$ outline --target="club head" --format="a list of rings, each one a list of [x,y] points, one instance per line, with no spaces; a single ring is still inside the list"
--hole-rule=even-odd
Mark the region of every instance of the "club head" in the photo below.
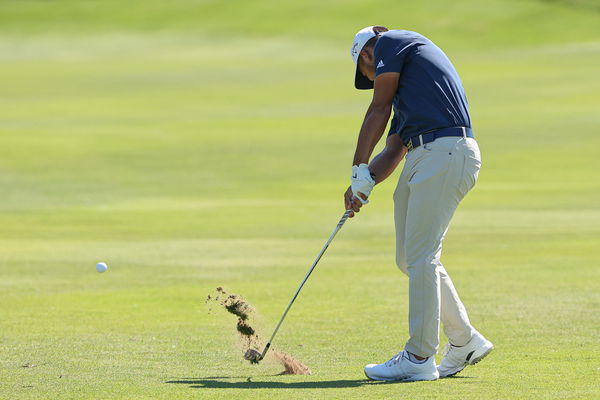
[[[253,364],[258,363],[263,359],[262,354],[258,351],[254,349],[248,349],[244,355],[244,359],[248,360],[249,361]]]

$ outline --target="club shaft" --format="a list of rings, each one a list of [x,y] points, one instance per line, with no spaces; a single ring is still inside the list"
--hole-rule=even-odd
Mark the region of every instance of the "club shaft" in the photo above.
[[[261,355],[261,359],[264,357],[268,350],[282,323],[291,307],[298,296],[301,290],[315,268],[321,258],[338,232],[349,217],[351,210],[346,210],[342,217],[338,223],[327,241],[317,256],[314,262],[308,271],[305,277],[299,286],[275,328],[266,346]]]

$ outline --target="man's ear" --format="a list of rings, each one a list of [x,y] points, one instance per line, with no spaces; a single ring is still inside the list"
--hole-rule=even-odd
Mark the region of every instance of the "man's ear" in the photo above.
[[[362,55],[360,56],[364,56],[369,63],[373,63],[373,52],[372,52],[367,49],[362,49],[360,54]]]

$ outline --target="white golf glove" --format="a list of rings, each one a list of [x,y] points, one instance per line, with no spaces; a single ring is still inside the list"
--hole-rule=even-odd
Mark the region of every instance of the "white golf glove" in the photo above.
[[[355,197],[359,199],[362,204],[367,204],[369,200],[363,200],[358,194],[359,192],[369,197],[375,185],[375,181],[372,177],[367,164],[364,163],[357,166],[356,165],[352,166],[351,189]]]

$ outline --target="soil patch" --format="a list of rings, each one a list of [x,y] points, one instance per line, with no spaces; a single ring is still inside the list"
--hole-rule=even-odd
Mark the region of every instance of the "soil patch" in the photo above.
[[[281,372],[281,375],[291,374],[294,375],[311,375],[310,369],[305,365],[292,357],[288,354],[277,350],[272,350],[272,354],[275,359],[284,367],[284,371]]]

